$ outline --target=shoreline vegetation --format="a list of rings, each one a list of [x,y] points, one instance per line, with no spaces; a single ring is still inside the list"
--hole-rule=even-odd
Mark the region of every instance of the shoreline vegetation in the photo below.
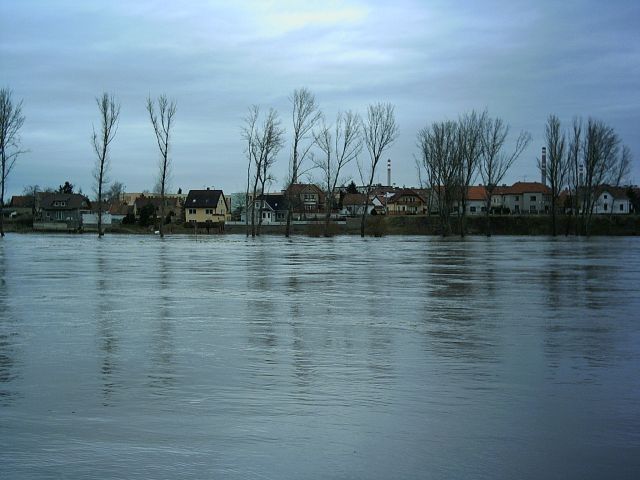
[[[368,236],[379,237],[389,235],[411,235],[442,236],[440,220],[437,216],[417,215],[373,216],[367,218],[367,228]],[[492,215],[491,220],[491,235],[508,236],[551,236],[554,231],[551,216],[535,215]],[[640,236],[640,215],[596,215],[593,220],[590,236]],[[332,222],[329,226],[329,235],[325,235],[325,225],[324,220],[302,224],[293,223],[290,227],[292,235],[315,237],[346,235],[360,235],[360,218],[348,218],[342,222]],[[211,228],[209,232],[203,228],[195,229],[187,224],[173,224],[165,226],[165,235],[176,235],[207,236],[230,234],[245,234],[247,227],[243,224],[226,224],[222,232],[219,228]],[[86,228],[79,232],[68,230],[34,230],[30,222],[20,222],[10,221],[5,223],[5,231],[16,233],[62,233],[95,234],[96,228]],[[157,228],[134,225],[117,225],[107,230],[107,234],[129,234],[152,235],[157,232]],[[482,216],[465,218],[465,234],[470,235],[486,235],[486,219]],[[557,218],[557,236],[574,236],[576,216],[564,216]],[[262,233],[269,235],[285,235],[286,224],[280,225],[262,225]],[[454,236],[458,234],[456,225],[452,225]]]

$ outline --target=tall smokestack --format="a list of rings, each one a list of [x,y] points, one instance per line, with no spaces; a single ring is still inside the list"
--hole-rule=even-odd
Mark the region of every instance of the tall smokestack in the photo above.
[[[546,169],[547,165],[546,164],[546,147],[542,147],[541,166],[541,184],[546,185],[547,172]]]
[[[581,163],[579,166],[579,173],[578,184],[579,186],[583,186],[584,184],[584,165]]]
[[[392,160],[388,159],[387,166],[387,186],[391,187],[391,161]]]

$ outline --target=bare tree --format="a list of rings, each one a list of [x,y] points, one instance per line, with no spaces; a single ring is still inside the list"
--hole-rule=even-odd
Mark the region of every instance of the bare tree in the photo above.
[[[571,214],[574,218],[574,231],[575,235],[579,235],[580,231],[579,218],[579,214],[581,206],[581,188],[580,169],[581,165],[580,160],[580,155],[582,147],[582,122],[580,118],[574,117],[568,144],[568,155],[570,192],[571,198]]]
[[[271,169],[284,143],[283,137],[285,132],[281,126],[281,122],[276,110],[270,109],[257,136],[257,156],[258,161],[256,166],[260,185],[260,203],[258,225],[256,234],[260,236],[263,219],[263,215],[265,186],[274,179],[271,174]],[[254,199],[256,193],[254,190]]]
[[[478,174],[479,164],[482,152],[482,135],[487,116],[487,112],[483,111],[480,115],[474,110],[459,119],[458,124],[458,151],[460,163],[459,196],[460,194],[459,223],[460,236],[464,237],[466,233],[466,214],[468,199],[469,188],[475,181]]]
[[[455,203],[460,197],[460,180],[462,176],[462,161],[460,137],[460,127],[458,123],[450,121],[435,122],[419,131],[418,136],[418,143],[423,163],[427,173],[430,191],[437,201],[442,235],[445,236],[451,233],[450,215]]]
[[[242,128],[242,139],[246,142],[245,153],[247,160],[247,182],[245,198],[245,217],[246,235],[248,238],[250,232],[249,225],[249,216],[251,213],[251,224],[254,225],[255,203],[255,191],[257,188],[257,183],[255,185],[252,197],[250,187],[252,167],[256,162],[257,151],[256,148],[256,128],[259,115],[259,106],[253,105],[249,108],[249,112],[244,120],[244,124]],[[256,175],[255,180],[257,181],[258,177]]]
[[[322,115],[316,102],[315,95],[305,88],[295,90],[290,98],[292,105],[293,136],[288,185],[287,190],[287,214],[285,235],[289,238],[293,204],[291,193],[292,186],[299,182],[299,178],[304,171],[304,162],[310,156],[310,152],[313,145],[312,136],[312,130],[320,119]]]
[[[594,206],[597,199],[597,192],[601,185],[610,180],[615,171],[618,160],[620,140],[614,129],[601,121],[590,118],[587,123],[582,149],[582,159],[584,167],[584,181],[582,187],[582,226],[584,235],[589,235]]]
[[[42,191],[39,185],[35,184],[31,185],[28,185],[23,188],[22,194],[28,198],[26,207],[27,206],[31,207],[32,211],[32,217],[35,218],[36,212],[36,200],[38,193]]]
[[[121,201],[126,188],[124,184],[118,181],[114,181],[110,186],[106,194],[107,201],[112,202]]]
[[[261,125],[258,125],[260,114],[259,107],[255,106],[250,107],[249,114],[245,119],[245,124],[243,128],[243,137],[246,142],[246,153],[248,161],[247,174],[247,193],[245,197],[247,234],[249,236],[249,217],[250,215],[251,236],[261,235],[262,215],[264,204],[264,194],[266,186],[272,180],[271,169],[284,143],[283,137],[285,133],[276,110],[270,109]]]
[[[329,237],[329,228],[332,206],[338,182],[343,181],[340,176],[343,168],[358,157],[362,149],[361,126],[361,121],[358,115],[348,110],[345,114],[339,112],[332,134],[332,128],[326,125],[323,120],[320,130],[314,133],[315,143],[322,152],[322,156],[314,160],[315,165],[322,173],[321,183],[325,194],[325,218],[324,235]]]
[[[97,199],[98,207],[98,236],[101,237],[105,234],[102,227],[103,205],[103,190],[104,186],[107,181],[107,174],[110,166],[109,155],[109,147],[114,138],[117,131],[118,121],[120,110],[120,105],[116,103],[114,96],[104,92],[102,96],[95,99],[99,109],[101,126],[99,134],[93,127],[92,144],[97,157],[93,174],[96,182]]]
[[[504,123],[502,119],[498,118],[487,118],[483,128],[482,143],[482,153],[480,161],[480,173],[485,187],[486,215],[486,220],[487,236],[491,236],[490,214],[492,197],[498,185],[502,180],[508,170],[522,153],[529,143],[531,139],[530,133],[524,131],[519,134],[513,150],[510,154],[503,153],[503,147],[509,132],[509,126]]]
[[[0,236],[5,237],[3,220],[4,216],[4,200],[6,181],[17,159],[24,151],[20,149],[20,141],[19,132],[24,123],[25,118],[22,114],[22,100],[14,104],[12,97],[12,91],[8,88],[4,88],[0,90],[0,159],[1,165],[0,190]]]
[[[557,207],[559,196],[567,184],[571,166],[569,150],[567,148],[566,136],[561,129],[561,123],[557,116],[549,115],[545,129],[546,147],[548,157],[546,161],[546,177],[548,180],[551,193],[552,236],[557,236]],[[542,165],[539,159],[538,166],[542,172]]]
[[[368,106],[367,117],[366,123],[362,124],[364,143],[369,154],[369,162],[366,166],[360,164],[358,165],[362,181],[366,183],[364,210],[361,220],[361,237],[365,236],[365,225],[369,202],[369,198],[377,167],[384,151],[388,149],[395,141],[398,135],[398,127],[395,121],[394,105],[388,103],[376,103]]]
[[[171,163],[169,155],[171,129],[176,109],[176,104],[174,100],[169,101],[165,95],[161,95],[157,100],[157,112],[151,97],[147,98],[147,108],[160,152],[159,170],[158,183],[160,187],[160,198],[161,196],[159,231],[161,238],[164,234],[163,226],[165,219],[165,195],[168,185]]]

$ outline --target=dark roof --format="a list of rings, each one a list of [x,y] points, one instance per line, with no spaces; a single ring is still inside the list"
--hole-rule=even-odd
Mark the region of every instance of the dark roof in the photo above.
[[[16,208],[28,208],[33,206],[33,195],[21,195],[19,196],[12,196],[9,206]]]
[[[213,208],[217,207],[220,197],[224,195],[222,190],[190,190],[184,205],[187,208]]]
[[[613,198],[618,199],[628,199],[627,187],[618,187],[605,184],[597,188],[596,190],[599,195],[605,192],[608,192],[613,195]]]
[[[47,210],[66,210],[89,209],[91,208],[91,203],[88,198],[81,194],[49,193],[39,193],[39,203],[41,208]]]
[[[342,203],[344,205],[357,205],[361,206],[364,205],[366,197],[364,194],[354,193],[349,193],[344,196]]]
[[[397,202],[400,198],[407,196],[412,196],[417,197],[417,198],[420,202],[424,202],[424,199],[415,191],[411,189],[404,189],[394,194],[387,202],[389,203],[393,203]]]
[[[322,199],[323,195],[323,191],[315,184],[303,184],[297,183],[299,184],[292,184],[288,190],[291,195],[297,195],[302,194],[308,192],[313,193],[317,193]]]
[[[287,210],[286,196],[280,193],[274,194],[265,194],[258,197],[259,201],[261,199],[265,201],[269,206],[269,207],[275,211],[282,210]]]

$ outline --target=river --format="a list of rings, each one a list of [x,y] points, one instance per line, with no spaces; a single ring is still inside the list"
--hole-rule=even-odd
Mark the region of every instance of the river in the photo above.
[[[239,235],[159,238],[151,236],[33,235],[8,234],[0,243],[0,479],[40,478],[407,479],[421,478],[560,479],[637,478],[640,467],[640,239],[509,237],[442,239],[436,237],[334,238],[329,239],[264,237],[252,240]]]

